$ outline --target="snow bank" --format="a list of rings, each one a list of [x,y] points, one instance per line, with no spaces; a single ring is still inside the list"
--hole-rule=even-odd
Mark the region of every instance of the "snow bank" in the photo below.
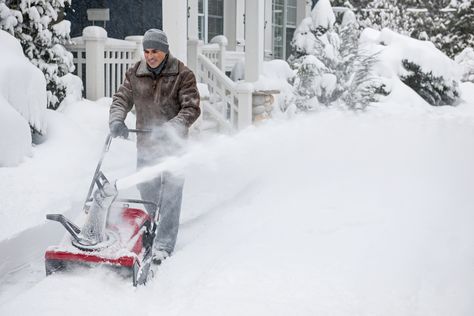
[[[277,90],[281,93],[275,95],[277,101],[274,105],[275,114],[279,112],[279,109],[284,108],[289,103],[293,96],[293,89],[291,85],[288,81],[294,77],[294,72],[286,61],[282,60],[274,60],[270,61],[263,62],[263,69],[258,81],[254,83],[254,90]]]
[[[0,168],[0,198],[1,202],[0,213],[0,241],[44,222],[45,214],[58,211],[70,210],[73,204],[77,207],[76,212],[81,207],[98,160],[106,136],[109,132],[108,123],[109,108],[112,98],[104,98],[94,102],[85,100],[62,107],[60,111],[47,110],[45,116],[48,126],[48,132],[46,141],[32,148],[32,158],[27,157],[21,165],[14,168]],[[0,142],[0,148],[10,148],[2,151],[0,156],[15,151],[16,147],[26,143],[31,144],[25,140],[19,141],[21,134],[25,139],[29,134],[29,128],[26,122],[16,124],[15,116],[4,116],[5,111],[0,106],[0,127],[1,135],[8,135],[5,141],[10,140],[16,144]],[[115,140],[111,149],[111,154],[114,158],[105,159],[104,164],[105,171],[117,165],[118,172],[132,172],[135,167],[135,142],[123,140]],[[131,128],[135,128],[135,116],[130,112],[125,123]],[[105,173],[113,179],[117,176],[113,173]],[[2,128],[14,125],[14,129],[6,130]],[[24,130],[20,131],[18,126],[24,126]]]
[[[464,81],[469,81],[474,82],[474,49],[470,47],[467,47],[459,54],[455,57],[455,60],[457,64],[461,67],[462,75]]]
[[[10,105],[14,107],[29,123],[33,128],[42,133],[46,133],[46,126],[45,113],[47,105],[46,82],[43,73],[33,65],[29,61],[24,55],[19,42],[15,38],[5,31],[0,31],[0,44],[2,48],[0,51],[0,93]]]
[[[26,120],[0,95],[0,167],[11,166],[17,165],[22,160],[24,156],[31,153],[31,144],[32,140],[30,128]]]
[[[60,82],[66,87],[66,96],[59,107],[58,110],[72,104],[79,102],[82,98],[82,94],[83,86],[82,79],[77,76],[72,74],[73,73],[68,73],[60,78]]]

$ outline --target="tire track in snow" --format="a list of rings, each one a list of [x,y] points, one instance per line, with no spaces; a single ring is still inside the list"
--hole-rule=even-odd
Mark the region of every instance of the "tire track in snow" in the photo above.
[[[58,243],[65,234],[65,230],[60,224],[46,220],[43,224],[28,229],[18,234],[13,237],[0,242],[0,252],[2,255],[0,261],[0,305],[20,293],[25,289],[45,278],[44,261],[44,253],[47,247]],[[71,210],[77,210],[82,208],[75,206],[63,214],[66,216],[74,218],[76,214]]]

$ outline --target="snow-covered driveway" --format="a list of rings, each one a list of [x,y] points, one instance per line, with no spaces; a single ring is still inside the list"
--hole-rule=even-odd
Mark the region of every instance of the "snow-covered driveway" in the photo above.
[[[171,165],[187,175],[180,234],[176,253],[161,266],[155,279],[148,286],[134,289],[128,281],[104,270],[80,271],[64,275],[42,276],[42,260],[40,254],[33,258],[29,266],[3,277],[0,295],[0,315],[7,315],[216,315],[472,315],[474,311],[474,232],[471,227],[474,220],[474,105],[463,104],[456,108],[415,108],[387,103],[372,107],[367,113],[359,114],[331,110],[247,130],[233,137],[220,136],[191,146],[185,156]],[[88,173],[84,171],[84,177],[56,192],[56,198],[72,198],[71,205],[79,204],[87,189]],[[114,167],[133,160],[133,146],[124,143],[113,155]],[[100,149],[102,136],[98,127],[89,158],[84,158],[92,167]],[[32,215],[18,208],[15,221]],[[12,203],[18,196],[8,195],[1,198]],[[38,210],[37,219],[49,210]],[[75,184],[80,192],[67,189]],[[47,168],[49,160],[41,159]],[[12,177],[10,181],[26,181]]]

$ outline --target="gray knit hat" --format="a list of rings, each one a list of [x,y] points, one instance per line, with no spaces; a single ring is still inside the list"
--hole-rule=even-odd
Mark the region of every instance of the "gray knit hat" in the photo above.
[[[166,34],[162,30],[156,29],[149,29],[149,30],[145,32],[143,39],[143,48],[144,50],[149,49],[156,49],[162,51],[166,53],[169,53],[169,47]]]

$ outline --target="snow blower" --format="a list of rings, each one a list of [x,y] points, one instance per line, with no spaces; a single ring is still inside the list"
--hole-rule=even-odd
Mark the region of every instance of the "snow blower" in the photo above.
[[[45,253],[45,260],[46,276],[61,270],[66,270],[79,265],[91,266],[98,265],[111,267],[128,276],[132,276],[133,285],[145,284],[151,275],[151,270],[153,243],[155,238],[159,214],[157,205],[153,202],[133,199],[119,199],[117,190],[114,184],[110,183],[101,171],[102,161],[111,144],[112,137],[108,135],[98,164],[84,204],[85,221],[81,229],[71,221],[61,214],[48,214],[45,218],[61,223],[68,233],[59,245],[48,247]],[[144,206],[149,205],[148,210],[152,210],[150,215],[145,209],[129,207],[132,204]],[[130,132],[149,132],[145,130],[129,129]]]

